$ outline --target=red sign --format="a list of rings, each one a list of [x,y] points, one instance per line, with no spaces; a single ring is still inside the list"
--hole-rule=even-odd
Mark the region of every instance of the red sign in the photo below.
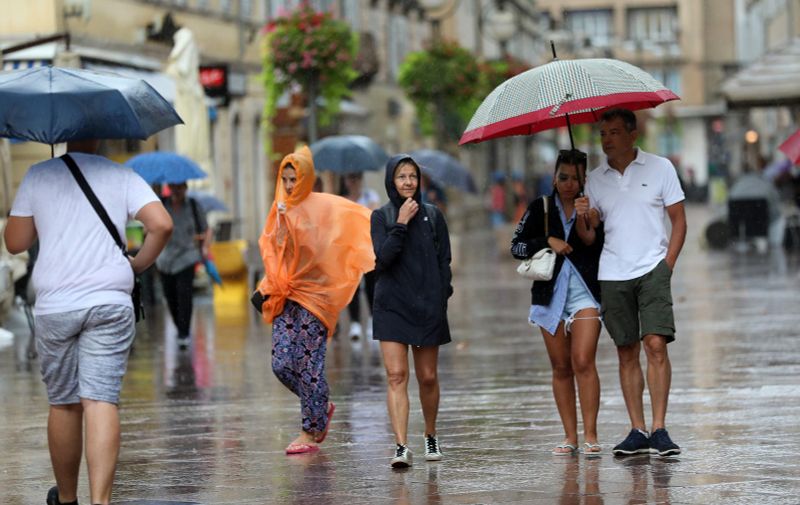
[[[219,96],[226,96],[228,93],[228,68],[224,65],[217,65],[215,66],[201,66],[199,70],[200,77],[200,81],[204,88],[207,95],[212,97]]]

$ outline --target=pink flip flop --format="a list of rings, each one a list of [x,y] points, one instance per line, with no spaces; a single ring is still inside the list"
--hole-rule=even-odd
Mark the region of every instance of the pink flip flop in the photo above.
[[[313,444],[308,444],[304,443],[296,444],[293,443],[288,446],[285,451],[287,455],[304,454],[312,453],[316,452],[320,450],[318,446]]]
[[[333,402],[329,402],[329,408],[327,414],[328,419],[324,430],[315,440],[318,444],[323,442],[326,437],[330,427],[332,417],[335,410],[335,405]]]

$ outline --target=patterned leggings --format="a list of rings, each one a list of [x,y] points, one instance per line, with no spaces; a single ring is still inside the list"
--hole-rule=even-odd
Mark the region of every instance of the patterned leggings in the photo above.
[[[324,373],[325,358],[327,339],[327,331],[323,324],[312,314],[294,301],[287,300],[284,310],[273,322],[272,369],[277,378],[290,390],[301,399],[302,429],[307,432],[322,432],[327,424],[327,413],[329,389]]]

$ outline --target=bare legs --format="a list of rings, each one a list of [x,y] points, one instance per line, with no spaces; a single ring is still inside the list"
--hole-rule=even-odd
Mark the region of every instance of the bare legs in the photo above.
[[[408,346],[397,342],[381,341],[381,348],[388,381],[387,405],[396,443],[403,445],[407,445],[407,439],[409,408],[409,401],[407,388],[409,379]],[[419,386],[419,392],[425,423],[426,434],[434,435],[439,402],[439,388],[437,371],[438,353],[438,346],[429,347],[413,347],[412,351],[414,358],[415,372]]]
[[[48,441],[51,459],[56,481],[59,491],[59,502],[69,502],[77,500],[77,486],[82,454],[84,417],[86,425],[86,436],[85,447],[89,478],[91,502],[95,504],[110,504],[112,486],[120,445],[120,431],[117,405],[105,402],[82,399],[81,404],[59,405],[51,405],[48,420]]]
[[[671,364],[669,360],[666,341],[664,337],[650,334],[643,338],[645,352],[647,359],[647,383],[651,399],[653,420],[651,431],[665,427],[665,420],[669,391],[671,383]],[[644,378],[639,359],[641,344],[637,343],[626,346],[618,347],[620,381],[632,428],[646,431],[646,426],[644,418],[643,405]]]
[[[601,323],[596,319],[576,319],[572,325],[570,334],[565,334],[563,321],[559,326],[554,336],[542,330],[553,373],[552,384],[555,401],[565,432],[565,443],[577,446],[578,437],[575,386],[577,384],[583,422],[585,441],[592,444],[597,443],[597,416],[599,408],[600,390],[599,379],[595,364],[595,358]],[[596,309],[583,309],[576,314],[576,318],[592,318],[600,315]]]

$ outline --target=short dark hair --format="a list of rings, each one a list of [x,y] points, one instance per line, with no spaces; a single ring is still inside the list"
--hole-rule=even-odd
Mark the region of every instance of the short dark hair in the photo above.
[[[587,155],[585,152],[575,149],[571,149],[569,150],[560,150],[555,165],[555,171],[557,172],[561,164],[568,164],[583,167],[585,170],[587,166]]]
[[[622,108],[614,108],[604,111],[601,116],[599,121],[603,122],[610,121],[618,118],[622,120],[627,131],[630,132],[637,129],[637,120],[635,114],[630,110]]]

